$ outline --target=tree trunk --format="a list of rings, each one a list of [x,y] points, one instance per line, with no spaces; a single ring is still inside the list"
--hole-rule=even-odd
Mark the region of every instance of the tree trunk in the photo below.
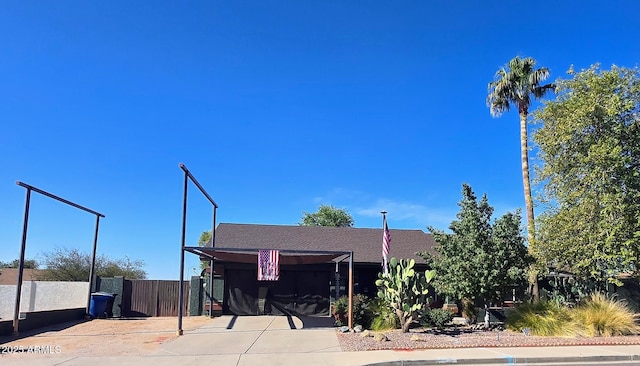
[[[534,255],[535,237],[535,227],[533,201],[531,191],[529,169],[528,144],[527,121],[527,115],[526,111],[520,111],[520,128],[521,148],[522,170],[525,203],[526,207],[527,221],[528,249],[530,254]],[[539,301],[539,291],[537,277],[537,273],[534,266],[531,266],[529,279],[532,286],[532,296],[535,301]]]
[[[461,298],[462,312],[462,316],[464,317],[468,324],[475,324],[477,321],[477,310],[475,306],[475,300],[470,298]]]
[[[396,314],[399,318],[402,329],[402,332],[406,333],[409,332],[409,328],[411,324],[413,319],[411,316],[407,317],[405,317],[404,311],[401,309],[396,309]]]

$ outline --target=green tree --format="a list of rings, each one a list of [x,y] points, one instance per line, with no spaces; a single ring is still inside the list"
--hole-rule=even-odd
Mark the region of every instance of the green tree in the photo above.
[[[519,212],[505,214],[492,224],[491,219],[493,208],[489,205],[486,193],[479,202],[469,185],[464,184],[462,191],[463,198],[459,203],[460,209],[456,219],[450,225],[451,234],[429,227],[437,244],[435,248],[436,255],[426,252],[421,254],[430,267],[434,269],[437,275],[432,284],[437,292],[475,303],[479,300],[485,304],[502,301],[506,296],[510,295],[513,288],[522,289],[526,284],[526,270],[531,262],[520,228],[521,220]]]
[[[77,249],[57,248],[55,250],[43,254],[45,269],[38,275],[38,279],[50,281],[88,281],[90,272],[91,262],[91,255]],[[144,262],[140,260],[132,260],[127,257],[120,259],[111,259],[103,255],[96,256],[95,265],[95,272],[96,276],[110,277],[117,276],[123,276],[129,279],[142,279],[146,278],[146,271],[143,270]]]
[[[25,259],[23,264],[25,269],[38,269],[39,265],[37,261],[33,259]],[[19,259],[16,259],[10,262],[4,262],[0,261],[0,268],[18,268],[19,266]]]
[[[198,246],[203,247],[212,245],[211,244],[212,236],[212,232],[210,231],[204,231],[199,238],[198,242]],[[208,260],[201,260],[200,263],[200,267],[201,271],[202,271],[209,267],[210,261]]]
[[[640,250],[640,70],[613,66],[609,71],[601,70],[599,64],[577,73],[570,71],[571,78],[558,81],[558,95],[534,113],[535,120],[541,125],[534,135],[534,140],[539,148],[538,156],[540,163],[536,168],[536,177],[543,187],[541,200],[549,207],[540,217],[538,255],[549,264],[565,268],[583,277],[602,283],[610,282],[619,283],[616,277],[621,271],[639,276]]]
[[[346,210],[335,207],[331,205],[320,205],[318,211],[314,213],[303,212],[302,222],[298,224],[302,226],[321,226],[344,227],[353,227],[354,221],[350,214]]]
[[[528,57],[522,59],[516,56],[506,65],[497,71],[494,80],[488,84],[487,104],[490,108],[491,115],[498,118],[504,111],[509,111],[512,105],[517,107],[519,112],[522,172],[523,184],[527,218],[527,231],[529,248],[532,252],[535,245],[535,223],[533,201],[530,183],[530,172],[529,168],[527,118],[532,100],[532,96],[536,99],[542,98],[549,90],[554,90],[555,84],[548,84],[542,85],[542,82],[548,78],[550,71],[546,68],[535,68],[536,63],[535,59]],[[533,270],[531,277],[534,298],[538,300],[539,294],[537,280],[537,274]]]

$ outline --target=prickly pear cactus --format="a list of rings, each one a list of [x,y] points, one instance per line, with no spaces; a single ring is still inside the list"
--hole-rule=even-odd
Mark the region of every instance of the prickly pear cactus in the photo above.
[[[400,320],[403,332],[408,332],[410,324],[416,319],[419,311],[424,307],[428,306],[428,291],[429,284],[435,275],[435,271],[415,272],[415,259],[401,259],[391,258],[389,265],[389,269],[388,274],[379,273],[376,282],[379,290],[377,295],[391,306]]]

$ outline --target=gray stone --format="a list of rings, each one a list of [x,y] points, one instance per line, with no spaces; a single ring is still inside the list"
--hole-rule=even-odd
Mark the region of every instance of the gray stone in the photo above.
[[[468,320],[462,317],[454,317],[452,321],[452,324],[455,325],[469,325],[469,324]]]
[[[356,325],[354,328],[354,332],[359,333],[361,333],[363,331],[363,327],[360,325]]]
[[[349,327],[347,326],[343,326],[339,328],[339,330],[341,333],[345,333],[349,332]]]
[[[373,333],[368,330],[366,330],[362,331],[359,335],[363,338],[368,337],[372,337],[374,336]]]
[[[375,333],[373,337],[376,341],[383,342],[389,341],[389,338],[383,333]]]

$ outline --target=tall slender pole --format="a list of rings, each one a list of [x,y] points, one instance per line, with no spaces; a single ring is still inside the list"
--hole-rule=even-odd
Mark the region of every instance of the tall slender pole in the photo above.
[[[354,291],[353,284],[353,251],[350,252],[349,261],[349,278],[348,291],[349,295],[348,308],[349,316],[348,325],[349,329],[353,329],[353,289]]]
[[[94,288],[95,282],[95,264],[97,247],[99,224],[100,220],[100,216],[96,214],[96,220],[93,245],[91,265],[90,269],[89,280],[88,301],[87,299],[86,313],[88,316],[90,309],[91,293],[96,289]]]
[[[383,219],[382,226],[383,230],[382,263],[382,273],[385,275],[389,274],[388,273],[388,251],[387,234],[386,229],[387,231],[386,218],[386,211],[381,211],[382,216],[383,214]]]
[[[30,202],[31,190],[30,188],[27,188],[26,196],[25,209],[23,224],[23,231],[22,236],[20,258],[19,257],[18,275],[16,291],[16,295],[14,312],[13,325],[13,333],[17,334],[19,330],[19,321],[20,305],[22,284],[23,280],[24,260],[25,256],[28,222]]]
[[[212,257],[210,260],[210,275],[209,280],[210,278],[209,289],[209,317],[212,318],[214,317],[213,312],[213,292],[214,272],[215,274],[214,267],[214,260]],[[216,216],[217,208],[215,205],[213,208],[213,221],[212,225],[211,244],[211,248],[215,247],[215,236]]]
[[[183,194],[183,205],[182,220],[181,243],[180,257],[179,294],[178,324],[178,329],[176,333],[179,336],[183,335],[182,322],[183,313],[184,291],[183,283],[184,279],[184,256],[186,236],[186,227],[187,205],[188,176],[188,173],[185,171],[184,179]]]

